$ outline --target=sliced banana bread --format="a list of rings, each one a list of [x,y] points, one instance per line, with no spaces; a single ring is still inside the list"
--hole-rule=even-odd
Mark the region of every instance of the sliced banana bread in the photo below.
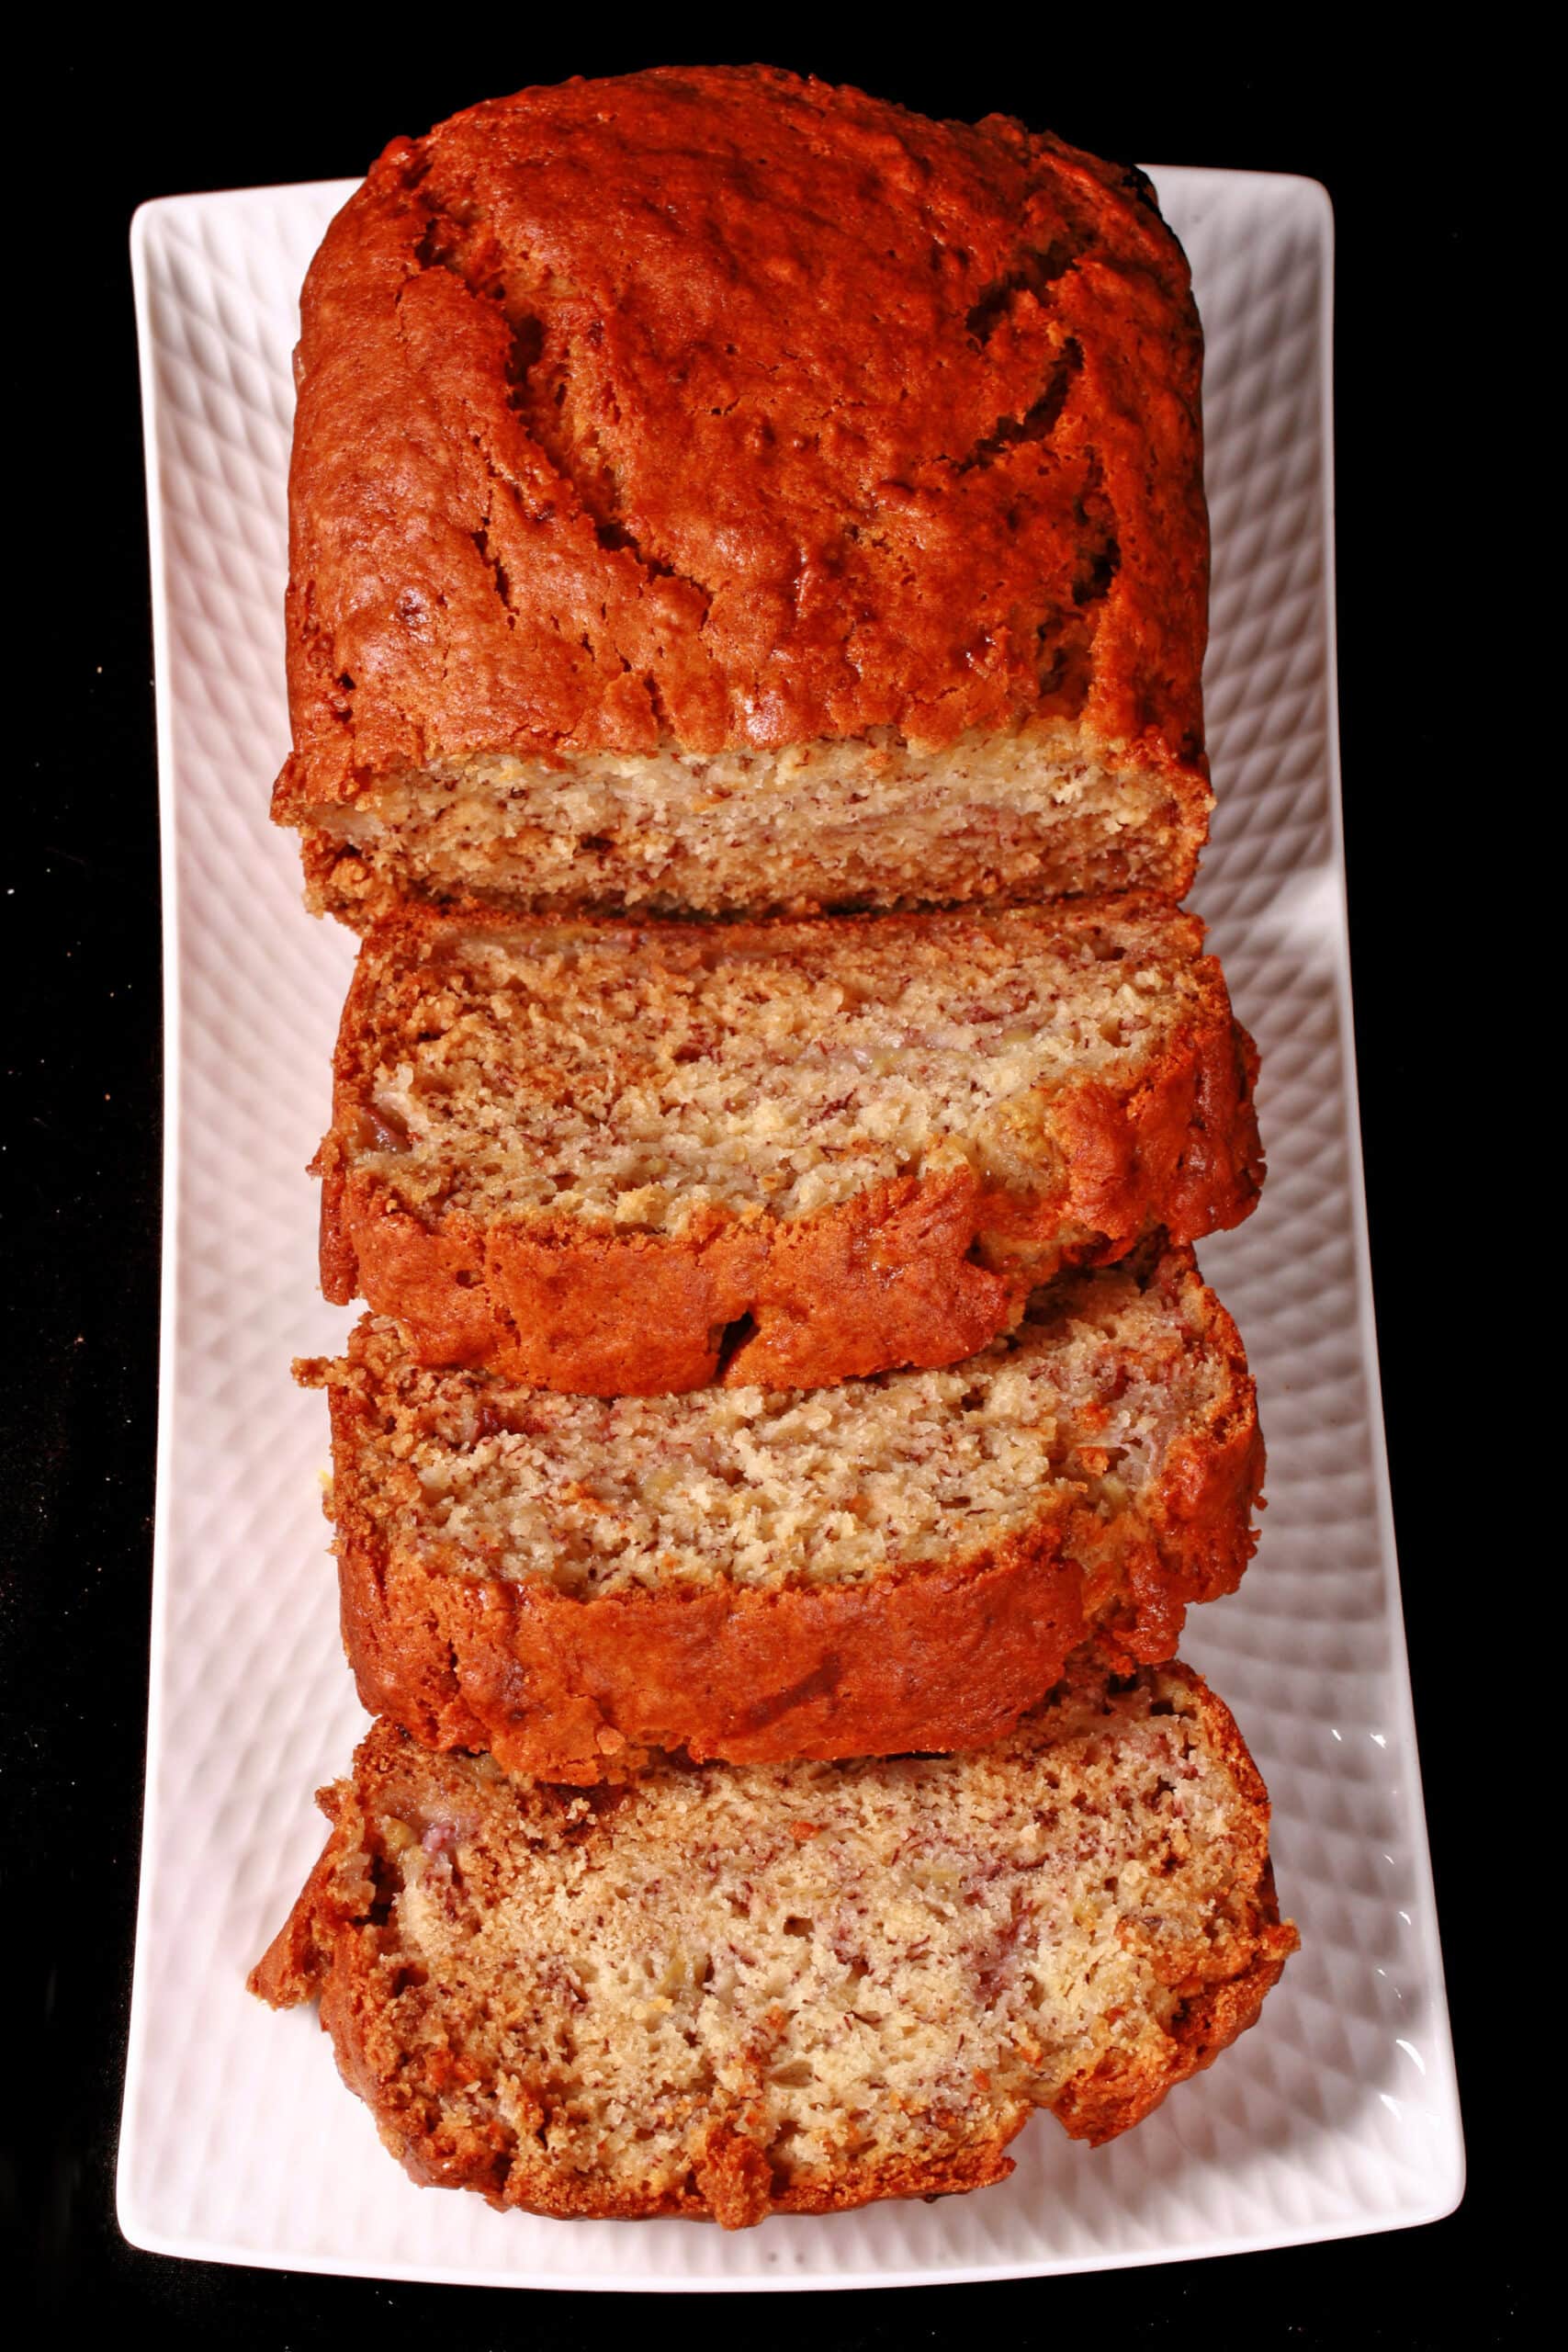
[[[1006,2148],[1037,2106],[1096,2144],[1134,2125],[1253,2022],[1298,1938],[1279,1917],[1268,1859],[1268,1796],[1229,1713],[1192,1672],[1172,1665],[1118,1683],[1075,1679],[989,1751],[960,1757],[739,1769],[665,1764],[633,1782],[587,1794],[507,1775],[490,1758],[432,1754],[382,1723],[361,1744],[351,1779],[321,1792],[333,1834],[290,1918],[254,1973],[252,1988],[278,2007],[317,1996],[345,2080],[372,2108],[383,2140],[417,2182],[479,2189],[494,2204],[558,2215],[710,2217],[739,2228],[775,2211],[814,2212],[988,2185],[1013,2169]]]
[[[333,1126],[321,1147],[323,1288],[398,1317],[420,1362],[488,1366],[511,1379],[574,1393],[645,1395],[729,1382],[810,1386],[902,1364],[950,1364],[982,1349],[1059,1264],[1112,1261],[1157,1227],[1180,1242],[1240,1221],[1255,1203],[1262,1166],[1251,1091],[1256,1059],[1196,919],[1137,896],[1043,910],[735,926],[547,924],[412,914],[373,933],[363,949],[336,1046]]]
[[[1200,409],[1201,340],[1185,262],[1144,177],[995,115],[977,125],[933,122],[879,99],[761,67],[678,68],[517,92],[389,145],[330,227],[301,295],[286,631],[293,749],[274,798],[278,820],[303,831],[312,899],[356,922],[402,895],[566,910],[811,911],[1144,886],[1186,892],[1210,812],[1201,692],[1209,570]]]
[[[582,1783],[624,1771],[658,1747],[750,1762],[963,1747],[996,1738],[1050,1687],[1086,1636],[1100,1635],[1123,1662],[1172,1656],[1187,1605],[1235,1589],[1254,1544],[1249,1518],[1264,1466],[1252,1385],[1234,1324],[1199,1278],[1189,1250],[1059,1278],[1013,1330],[958,1369],[881,1375],[816,1392],[731,1388],[654,1398],[570,1398],[475,1373],[427,1371],[410,1361],[390,1321],[366,1318],[344,1360],[299,1368],[332,1396],[335,1517],[345,1645],[365,1703],[433,1745],[493,1748],[508,1767]]]

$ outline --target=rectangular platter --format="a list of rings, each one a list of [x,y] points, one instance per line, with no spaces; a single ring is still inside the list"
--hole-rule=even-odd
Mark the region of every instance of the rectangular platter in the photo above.
[[[1259,1105],[1271,1172],[1258,1214],[1201,1254],[1249,1344],[1269,1447],[1269,1506],[1258,1555],[1237,1597],[1193,1616],[1185,1650],[1235,1710],[1272,1791],[1278,1883],[1303,1942],[1258,2029],[1134,2134],[1094,2153],[1037,2118],[1018,2143],[1012,2179],[978,2196],[771,2222],[738,2236],[690,2223],[559,2223],[413,2187],[378,2145],[369,2113],[342,2087],[311,2015],[270,2016],[243,1981],[296,1893],[324,1834],[310,1793],[345,1769],[363,1720],[342,1657],[321,1498],[326,1414],[288,1377],[291,1356],[334,1350],[348,1324],[316,1291],[314,1197],[304,1171],[328,1116],[329,1057],[354,943],[303,913],[294,842],[268,825],[268,788],[288,741],[281,635],[292,352],[303,271],[348,182],[175,198],[144,207],[132,229],[151,517],[165,925],[166,1111],[161,1410],[145,1822],[135,1982],[118,2176],[120,2225],[140,2247],[233,2263],[453,2283],[671,2290],[911,2286],[1145,2264],[1407,2226],[1450,2211],[1462,2192],[1463,2159],[1420,1792],[1382,1440],[1355,1090],[1336,733],[1330,386],[1332,213],[1316,184],[1277,175],[1166,168],[1153,176],[1190,258],[1208,344],[1205,407],[1215,568],[1207,707],[1219,811],[1196,898],[1264,1060]]]

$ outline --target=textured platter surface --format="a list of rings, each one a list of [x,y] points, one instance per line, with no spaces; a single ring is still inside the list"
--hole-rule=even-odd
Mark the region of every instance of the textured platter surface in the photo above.
[[[1270,1446],[1269,1502],[1259,1555],[1239,1595],[1194,1617],[1186,1651],[1234,1706],[1271,1787],[1280,1894],[1304,1941],[1258,2029],[1134,2135],[1092,2153],[1038,2118],[1017,2144],[1013,2178],[981,2196],[770,2223],[735,2237],[700,2225],[550,2223],[412,2186],[382,2151],[309,2015],[270,2016],[242,1982],[299,1885],[323,1835],[310,1792],[344,1769],[362,1721],[342,1658],[319,1484],[326,1445],[321,1402],[291,1387],[290,1356],[333,1349],[348,1323],[315,1290],[313,1189],[303,1171],[327,1119],[330,1046],[352,956],[348,935],[303,914],[293,843],[268,826],[267,790],[287,740],[281,633],[291,352],[303,270],[348,182],[171,199],[143,209],[132,232],[150,485],[166,929],[167,1112],[161,1425],[146,1811],[139,1936],[118,2192],[121,2227],[139,2246],[233,2262],[468,2283],[673,2290],[920,2284],[1145,2263],[1409,2225],[1452,2210],[1463,2163],[1419,1788],[1381,1427],[1355,1108],[1335,732],[1328,383],[1332,224],[1322,189],[1292,178],[1172,168],[1155,177],[1190,256],[1209,345],[1205,394],[1215,557],[1208,712],[1220,810],[1197,898],[1264,1059],[1260,1106],[1271,1172],[1258,1215],[1201,1254],[1250,1346]]]

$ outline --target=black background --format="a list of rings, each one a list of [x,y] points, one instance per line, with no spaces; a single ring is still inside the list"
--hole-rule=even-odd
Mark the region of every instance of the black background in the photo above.
[[[38,2084],[6,2099],[6,2191],[42,2327],[156,2327],[164,2342],[312,2346],[371,2326],[397,2346],[441,2328],[466,2346],[511,2343],[533,2329],[815,2337],[846,2346],[958,2342],[970,2331],[1091,2330],[1096,2341],[1416,2345],[1524,2341],[1507,2041],[1492,1899],[1503,1871],[1498,1809],[1482,1817],[1452,1698],[1477,1661],[1455,1593],[1506,1561],[1484,1550],[1458,1460],[1453,1277],[1471,1181],[1442,1116],[1468,1007],[1451,975],[1460,939],[1453,832],[1475,821],[1468,588],[1495,565],[1497,515],[1472,490],[1452,425],[1472,367],[1458,328],[1495,219],[1466,158],[1495,126],[1483,68],[1378,70],[1318,28],[1292,54],[1203,27],[1153,40],[1117,15],[1085,31],[977,17],[963,51],[907,26],[857,42],[848,10],[818,38],[796,11],[779,26],[674,17],[670,39],[552,38],[496,32],[454,44],[438,15],[367,65],[373,20],[323,12],[258,52],[209,22],[199,47],[149,32],[119,54],[61,44],[32,115],[13,126],[7,313],[16,335],[12,582],[27,616],[11,707],[24,716],[3,898],[15,1020],[6,1048],[6,1305],[16,1317],[4,1467],[25,1557],[6,1584],[0,1637],[15,1703],[7,1715],[5,1856],[21,1879],[6,1942],[23,1958],[17,2052]],[[118,2238],[112,2197],[139,1844],[155,1416],[160,1050],[157,835],[141,432],[126,232],[135,205],[154,195],[355,173],[389,137],[517,84],[678,60],[749,57],[775,32],[767,57],[948,115],[1006,110],[1113,156],[1288,170],[1324,180],[1337,213],[1338,576],[1345,793],[1365,1142],[1386,1407],[1418,1714],[1469,2143],[1472,2185],[1458,2214],[1424,2231],[1205,2264],[1018,2285],[811,2299],[622,2303],[246,2273],[141,2256]]]

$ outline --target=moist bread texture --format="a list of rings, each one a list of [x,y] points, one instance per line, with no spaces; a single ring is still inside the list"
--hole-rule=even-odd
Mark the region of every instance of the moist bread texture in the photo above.
[[[809,912],[1149,887],[1179,898],[1190,883],[1210,809],[1200,701],[1209,562],[1200,424],[1201,335],[1184,259],[1144,178],[1000,117],[952,124],[768,68],[680,68],[519,92],[390,145],[331,227],[304,286],[292,471],[288,641],[294,747],[274,798],[278,820],[302,830],[311,901],[362,924],[407,896],[555,910]]]
[[[507,1378],[571,1393],[649,1395],[706,1385],[816,1386],[897,1366],[948,1364],[975,1353],[1017,1317],[1028,1294],[1066,1264],[1111,1261],[1161,1227],[1179,1243],[1240,1221],[1256,1201],[1262,1163],[1251,1090],[1256,1059],[1195,919],[1136,896],[995,913],[844,918],[760,925],[568,923],[409,913],[371,933],[362,950],[335,1049],[333,1125],[322,1146],[321,1278],[326,1295],[396,1317],[418,1362],[492,1369]]]
[[[390,1321],[365,1319],[343,1360],[298,1368],[330,1392],[334,1465],[329,1512],[335,1523],[344,1644],[365,1704],[433,1746],[492,1749],[506,1767],[585,1785],[637,1769],[656,1749],[757,1762],[972,1747],[997,1738],[1047,1690],[1090,1636],[1119,1664],[1164,1660],[1176,1651],[1187,1606],[1234,1589],[1249,1557],[1264,1461],[1252,1384],[1234,1324],[1199,1278],[1189,1250],[1060,1278],[1015,1329],[960,1368],[885,1375],[816,1392],[729,1388],[652,1399],[564,1397],[477,1373],[431,1372],[411,1363]]]
[[[324,1854],[251,1986],[278,2007],[317,1997],[345,2081],[372,2107],[383,2142],[419,2183],[479,2189],[494,2204],[558,2215],[713,2218],[727,2225],[985,2186],[1012,2170],[1007,2146],[1036,2107],[1097,2144],[1131,2127],[1252,2023],[1298,1939],[1279,1918],[1268,1858],[1268,1797],[1230,1714],[1196,1676],[1176,1665],[1122,1682],[1073,1680],[998,1747],[970,1757],[740,1770],[670,1765],[591,1796],[504,1775],[491,1758],[433,1755],[382,1724],[361,1745],[351,1778],[321,1794],[333,1825]]]

